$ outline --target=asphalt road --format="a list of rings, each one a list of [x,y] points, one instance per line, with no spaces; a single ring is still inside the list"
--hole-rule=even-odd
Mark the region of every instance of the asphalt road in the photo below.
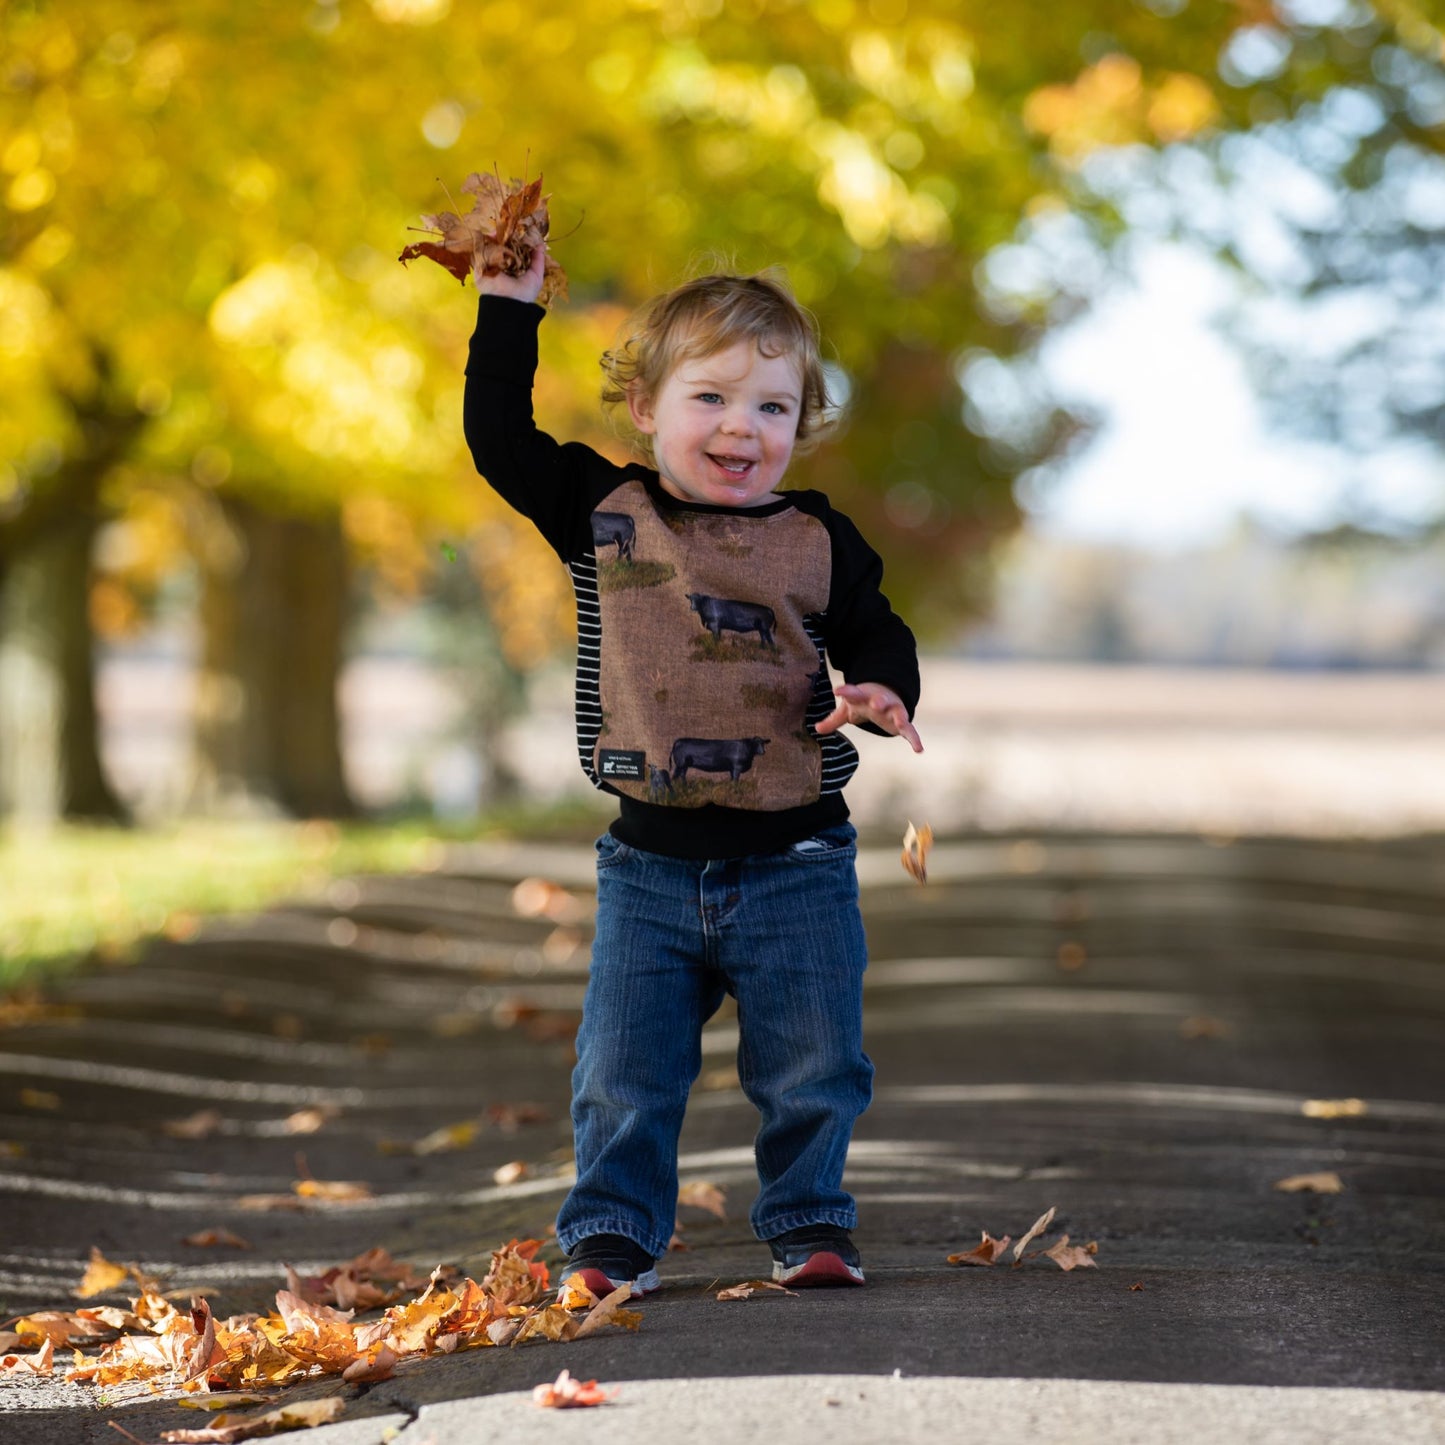
[[[833,1440],[939,1439],[1420,1442],[1445,1439],[1445,1127],[1445,842],[1336,843],[1096,836],[981,838],[939,845],[926,889],[904,877],[890,848],[860,862],[871,950],[867,1021],[878,1091],[849,1155],[868,1289],[720,1303],[717,1287],[768,1273],[767,1252],[748,1233],[753,1115],[732,1077],[733,1022],[715,1019],[683,1141],[683,1176],[727,1189],[727,1220],[691,1210],[639,1331],[420,1361],[370,1388],[316,1380],[291,1393],[344,1395],[344,1422],[309,1433],[317,1445],[634,1438],[754,1440],[761,1429],[824,1432]],[[587,958],[589,854],[573,848],[457,848],[433,875],[348,880],[322,901],[210,925],[193,940],[156,942],[135,964],[82,970],[0,1036],[0,1314],[66,1305],[92,1246],[210,1298],[218,1315],[268,1305],[288,1263],[313,1273],[379,1243],[423,1268],[449,1260],[479,1274],[491,1249],[514,1235],[544,1237],[568,1179],[567,1077]],[[197,1418],[169,1403],[65,1382],[0,1380],[0,1442],[119,1441],[110,1420],[146,1441]],[[957,1269],[944,1262],[988,1232],[1018,1236],[1049,1205],[1074,1242],[1097,1241],[1096,1269]],[[242,1195],[286,1191],[302,1175],[367,1182],[373,1199],[282,1213],[242,1209]],[[545,1116],[509,1132],[493,1120],[464,1149],[424,1155],[383,1150],[501,1105],[527,1103]],[[563,1368],[618,1388],[616,1402],[595,1411],[540,1412],[526,1394]],[[519,915],[512,888],[529,875],[555,880],[550,918]],[[222,1114],[217,1133],[182,1142],[158,1126],[207,1106]],[[187,1248],[184,1235],[224,1225],[251,1241],[246,1251]],[[1278,1191],[1279,1179],[1327,1170],[1340,1176],[1339,1194]],[[330,1115],[315,1134],[287,1134],[281,1120],[304,1106]],[[524,1176],[498,1185],[494,1171],[517,1161]]]

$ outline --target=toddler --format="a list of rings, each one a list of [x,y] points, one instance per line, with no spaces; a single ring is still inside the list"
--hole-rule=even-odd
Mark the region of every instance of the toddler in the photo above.
[[[531,400],[545,252],[539,248],[526,275],[475,275],[481,293],[467,370],[463,423],[477,468],[508,503],[533,521],[570,571],[579,608],[576,719],[581,766],[596,787],[619,797],[620,815],[597,844],[597,928],[572,1080],[577,1177],[557,1219],[558,1242],[596,1294],[629,1282],[637,1296],[654,1290],[676,1218],[678,1139],[690,1087],[701,1069],[701,1028],[729,993],[738,1003],[740,1086],[762,1116],[755,1146],[760,1187],[749,1222],[772,1252],[774,1279],[792,1286],[862,1285],[854,1199],[840,1187],[853,1123],[870,1102],[873,1067],[862,1047],[862,976],[867,961],[855,870],[856,838],[841,791],[858,764],[856,750],[838,730],[846,722],[922,744],[910,720],[920,692],[914,639],[880,590],[882,563],[853,525],[817,491],[778,492],[795,449],[816,437],[828,400],[812,319],[770,276],[711,275],[685,284],[653,302],[623,346],[604,357],[607,402],[624,403],[648,461],[618,467],[582,443],[560,444],[534,425]],[[848,681],[832,690],[824,653]]]

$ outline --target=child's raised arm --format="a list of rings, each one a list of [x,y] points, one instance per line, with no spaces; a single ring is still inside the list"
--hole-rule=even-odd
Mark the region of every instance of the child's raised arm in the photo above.
[[[472,274],[478,293],[501,296],[525,302],[536,302],[542,288],[547,252],[544,242],[534,249],[528,271],[515,276],[504,273],[487,274],[478,265],[474,265]]]

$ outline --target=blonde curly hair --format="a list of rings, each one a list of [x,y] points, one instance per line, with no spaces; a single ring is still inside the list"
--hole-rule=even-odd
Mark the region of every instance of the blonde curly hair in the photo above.
[[[802,394],[793,450],[800,454],[816,446],[827,424],[831,405],[815,319],[792,295],[779,271],[771,268],[749,276],[720,272],[695,278],[654,299],[631,318],[618,345],[602,354],[603,404],[611,414],[632,395],[655,398],[668,376],[681,363],[711,356],[741,341],[750,341],[765,358],[790,355],[798,361]],[[626,428],[634,444],[653,461],[652,436]]]

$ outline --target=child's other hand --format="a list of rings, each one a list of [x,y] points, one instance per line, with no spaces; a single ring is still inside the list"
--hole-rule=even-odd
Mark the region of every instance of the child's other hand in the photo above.
[[[905,738],[916,753],[923,752],[923,745],[902,701],[891,689],[875,683],[844,684],[835,689],[836,709],[814,727],[814,732],[821,735],[831,733],[844,724],[872,723],[889,734]]]
[[[479,294],[499,295],[526,302],[535,302],[542,288],[547,253],[545,242],[534,249],[529,270],[519,275],[497,274],[485,274],[474,264],[472,275]]]

